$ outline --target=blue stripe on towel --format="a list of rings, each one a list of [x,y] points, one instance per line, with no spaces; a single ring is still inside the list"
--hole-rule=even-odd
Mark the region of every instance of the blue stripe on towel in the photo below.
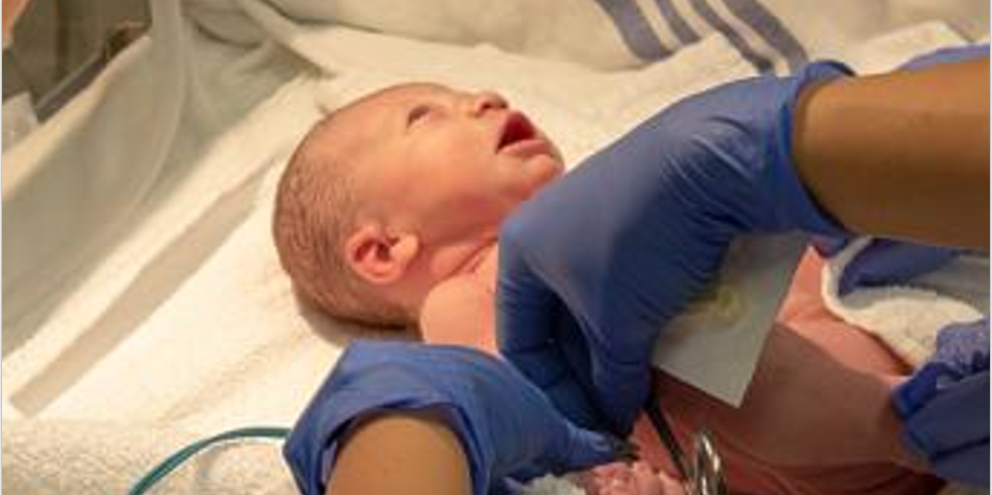
[[[805,50],[795,37],[785,27],[780,20],[756,0],[722,0],[735,15],[749,25],[755,32],[784,57],[793,72],[808,61],[808,55]]]
[[[631,0],[594,0],[604,10],[611,19],[628,48],[638,57],[644,60],[654,60],[664,58],[671,54],[671,50],[663,46],[637,5]]]
[[[689,44],[699,40],[700,36],[691,28],[672,3],[672,0],[654,0],[661,14],[676,36],[682,44]]]
[[[721,18],[705,0],[691,0],[690,3],[695,11],[711,26],[718,31],[724,34],[737,51],[758,70],[763,73],[768,72],[772,69],[772,63],[768,58],[759,54],[743,39],[742,35],[733,29],[725,20]]]

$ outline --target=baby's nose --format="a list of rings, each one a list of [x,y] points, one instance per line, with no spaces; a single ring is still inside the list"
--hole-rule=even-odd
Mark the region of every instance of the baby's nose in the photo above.
[[[484,91],[471,95],[470,100],[470,110],[473,115],[478,116],[490,110],[500,109],[504,109],[508,107],[508,102],[500,94],[490,91]]]

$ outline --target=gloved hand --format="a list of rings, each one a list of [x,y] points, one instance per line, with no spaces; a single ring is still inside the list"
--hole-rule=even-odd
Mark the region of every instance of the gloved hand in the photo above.
[[[498,341],[501,353],[547,393],[570,418],[585,425],[604,424],[617,433],[627,433],[648,394],[650,354],[658,332],[715,275],[729,242],[739,233],[801,230],[836,236],[844,233],[817,209],[798,179],[791,158],[791,117],[800,89],[813,82],[848,74],[845,68],[831,63],[817,63],[788,78],[760,77],[728,84],[684,100],[660,112],[525,203],[504,225],[500,239],[500,269],[497,298]]]
[[[897,388],[892,397],[895,409],[904,422],[904,438],[911,451],[926,459],[936,474],[947,479],[975,485],[989,486],[989,328],[988,318],[969,324],[950,325],[939,332],[936,354],[908,380]]]
[[[924,245],[886,239],[874,238],[869,241],[869,245],[857,253],[847,265],[838,284],[839,295],[843,296],[858,288],[899,284],[904,283],[918,276],[937,270],[953,260],[963,252],[959,249]],[[814,242],[821,255],[831,257],[846,246],[847,242],[844,238],[827,239],[821,238]]]
[[[969,45],[954,47],[940,49],[930,53],[915,57],[898,68],[901,70],[913,70],[924,69],[940,64],[957,62],[980,58],[989,56],[989,44],[982,44],[980,45]]]
[[[459,437],[468,457],[475,494],[482,495],[514,483],[504,478],[511,475],[518,480],[541,473],[570,471],[616,460],[616,443],[607,436],[575,427],[556,411],[543,394],[508,364],[468,348],[411,343],[358,341],[350,345],[298,421],[284,447],[284,453],[303,495],[322,495],[338,446],[350,423],[366,414],[388,410],[438,410]]]

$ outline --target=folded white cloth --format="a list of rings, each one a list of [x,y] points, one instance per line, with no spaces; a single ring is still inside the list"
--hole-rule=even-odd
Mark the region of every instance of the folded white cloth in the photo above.
[[[65,420],[27,420],[3,421],[3,492],[14,494],[57,495],[123,495],[144,475],[167,456],[201,437],[201,433],[163,424],[92,422]],[[220,495],[251,494],[291,495],[297,493],[291,476],[281,457],[281,443],[265,439],[244,439],[219,444],[205,450],[160,481],[150,493],[160,495],[201,494]]]
[[[937,332],[950,323],[975,321],[987,313],[989,271],[987,258],[964,256],[926,278],[898,286],[859,288],[842,297],[838,295],[839,281],[849,262],[871,242],[869,238],[861,238],[853,241],[823,265],[822,294],[826,307],[840,318],[877,336],[910,365],[917,367],[933,354]],[[986,301],[983,309],[981,300]]]

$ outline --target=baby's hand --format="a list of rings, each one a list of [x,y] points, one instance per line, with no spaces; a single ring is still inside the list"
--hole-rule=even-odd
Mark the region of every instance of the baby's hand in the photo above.
[[[629,466],[622,463],[615,463],[599,466],[583,473],[579,477],[578,481],[582,488],[590,495],[686,495],[681,483],[662,472],[655,473],[647,463],[639,461]]]

